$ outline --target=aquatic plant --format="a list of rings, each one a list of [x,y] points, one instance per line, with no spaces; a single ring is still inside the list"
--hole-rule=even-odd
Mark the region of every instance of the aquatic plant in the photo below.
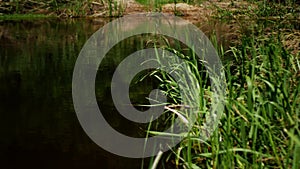
[[[253,36],[243,37],[241,45],[236,47],[232,47],[227,51],[219,54],[222,56],[231,56],[231,60],[224,64],[224,70],[226,71],[227,85],[225,110],[218,129],[214,131],[213,135],[206,141],[199,139],[202,134],[200,128],[204,121],[200,118],[194,123],[192,130],[185,137],[177,147],[173,148],[171,153],[166,153],[158,156],[164,168],[265,168],[291,168],[296,169],[300,167],[300,132],[299,127],[300,117],[299,113],[300,109],[300,91],[299,74],[300,68],[299,55],[290,54],[282,45],[279,38],[275,37],[268,39]],[[169,104],[172,105],[180,103],[180,97],[178,85],[165,73],[156,71],[152,75],[159,79],[162,83],[161,88],[169,98]],[[191,55],[187,56],[178,50],[172,49],[174,53],[181,57],[189,58],[189,64],[192,68],[193,76],[197,77],[199,84],[204,77],[199,78],[199,72],[202,72],[198,65],[200,61]],[[200,100],[199,105],[205,114],[209,105],[209,93],[211,93],[209,86],[202,83]],[[176,110],[177,114],[173,111],[169,114],[170,119],[179,118],[178,113],[183,113]],[[152,134],[163,135],[167,133],[154,131],[150,127],[148,133]],[[188,119],[187,114],[182,114]]]

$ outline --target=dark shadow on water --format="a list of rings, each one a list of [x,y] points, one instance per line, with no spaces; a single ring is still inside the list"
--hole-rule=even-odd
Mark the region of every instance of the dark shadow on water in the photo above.
[[[81,49],[88,38],[109,20],[53,20],[15,21],[0,21],[0,162],[1,168],[9,169],[18,168],[42,169],[51,168],[64,169],[68,168],[89,169],[99,168],[108,169],[136,169],[141,168],[142,159],[133,159],[120,157],[112,154],[100,148],[89,138],[80,126],[73,107],[72,96],[72,75],[75,62]],[[96,87],[97,101],[106,119],[114,128],[120,132],[133,137],[141,137],[145,136],[144,130],[147,126],[130,122],[115,111],[110,94],[110,79],[116,67],[124,57],[135,51],[142,49],[140,45],[147,48],[147,40],[141,36],[139,40],[130,37],[126,43],[119,43],[114,50],[107,54],[108,58],[104,59],[99,68],[96,81]],[[145,98],[157,83],[149,79],[145,83],[133,84],[131,98],[132,104],[147,104],[148,102]],[[217,23],[222,26],[211,27],[204,25],[197,25],[206,33],[213,33],[212,30],[216,30],[217,35],[228,29],[221,23]],[[234,35],[217,38],[220,42],[228,46],[232,40],[238,37]],[[146,169],[150,159],[144,160]],[[103,79],[107,79],[104,84]]]
[[[141,167],[142,159],[135,159],[123,158],[112,154],[102,149],[91,140],[82,129],[78,121],[73,107],[71,89],[73,68],[77,57],[86,40],[99,28],[109,21],[105,20],[75,20],[71,21],[51,20],[36,20],[34,21],[1,21],[0,24],[0,158],[1,168],[11,169],[14,168],[29,168],[34,169],[47,168],[51,169],[70,168],[91,169],[95,168],[114,169],[125,168],[132,169]]]

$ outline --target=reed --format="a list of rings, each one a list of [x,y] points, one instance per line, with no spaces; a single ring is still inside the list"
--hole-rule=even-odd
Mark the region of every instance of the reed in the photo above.
[[[173,149],[171,153],[165,153],[161,159],[161,163],[166,163],[173,167],[182,168],[292,168],[294,169],[299,168],[300,144],[299,138],[300,130],[299,124],[300,120],[299,112],[300,110],[300,89],[299,76],[300,68],[299,53],[295,55],[290,54],[283,46],[278,38],[274,37],[270,39],[258,38],[254,38],[254,36],[243,37],[241,45],[236,47],[232,47],[227,51],[219,54],[222,56],[231,56],[231,60],[224,64],[224,68],[226,75],[227,84],[225,110],[218,129],[214,131],[213,135],[206,141],[199,139],[202,134],[199,126],[203,126],[203,120],[199,117],[194,124],[192,130],[187,133],[182,141]],[[200,96],[200,101],[197,103],[200,108],[201,117],[207,113],[210,103],[208,98],[211,92],[209,85],[203,83],[207,77],[198,73],[204,71],[198,68],[201,63],[196,57],[183,55],[179,50],[172,49],[180,58],[188,58],[187,61],[193,76],[199,84]],[[162,82],[161,89],[165,91],[165,95],[169,98],[169,105],[179,104],[181,100],[179,89],[174,80],[167,74],[156,70],[152,75],[157,78]],[[169,112],[170,119],[179,118],[178,114]],[[154,131],[150,128],[148,133],[165,135],[166,133]],[[189,119],[188,114],[178,111],[187,119]],[[193,97],[189,103],[193,103]]]

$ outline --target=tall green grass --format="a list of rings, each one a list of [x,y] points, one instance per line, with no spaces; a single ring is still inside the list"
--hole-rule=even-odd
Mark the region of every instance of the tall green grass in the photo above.
[[[126,6],[126,0],[80,0],[76,1],[62,0],[48,0],[44,1],[40,0],[14,0],[6,3],[0,6],[3,14],[4,12],[5,16],[13,15],[10,17],[16,16],[16,14],[21,15],[35,15],[40,13],[45,15],[49,15],[53,16],[53,15],[61,17],[69,17],[73,18],[76,17],[93,16],[95,13],[95,16],[102,16],[117,17],[122,16],[125,10]],[[7,17],[3,17],[1,18],[6,19]]]
[[[231,60],[224,64],[224,68],[226,75],[227,84],[225,110],[218,129],[214,131],[213,135],[206,142],[199,139],[202,133],[200,129],[203,124],[203,116],[199,116],[192,129],[186,136],[181,143],[172,149],[171,153],[165,153],[161,159],[162,168],[242,168],[280,168],[284,169],[289,168],[296,169],[300,168],[300,126],[299,128],[300,117],[299,113],[300,109],[300,66],[299,55],[293,55],[284,49],[278,38],[268,39],[249,37],[244,37],[240,46],[236,47],[232,47],[227,51],[219,54],[222,56],[231,56]],[[161,80],[162,84],[161,88],[169,98],[170,104],[178,104],[181,100],[178,87],[165,72],[161,72],[158,75],[157,72],[152,74]],[[211,92],[209,85],[201,83],[200,101],[198,104],[203,115],[207,113],[210,103],[209,99]],[[199,83],[205,81],[207,77],[199,76],[199,72],[204,71],[199,68],[199,61],[197,57],[189,56],[184,56],[182,53],[177,55],[186,58],[191,68],[192,76],[196,77]],[[179,116],[171,112],[172,119]],[[162,134],[164,133],[151,131],[148,133]],[[173,52],[180,53],[175,48]]]
[[[144,5],[149,9],[147,10],[162,11],[162,6],[166,4],[174,3],[174,12],[176,15],[178,11],[176,9],[176,4],[179,3],[183,3],[194,4],[194,5],[202,3],[202,0],[137,0],[135,1],[143,5]]]

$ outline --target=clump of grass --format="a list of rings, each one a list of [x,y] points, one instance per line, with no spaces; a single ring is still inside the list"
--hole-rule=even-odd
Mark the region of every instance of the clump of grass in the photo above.
[[[246,18],[259,19],[280,20],[284,18],[287,19],[298,19],[299,17],[300,5],[295,3],[297,2],[287,1],[283,1],[286,3],[280,3],[272,2],[265,0],[261,0],[259,1],[250,1],[247,6],[239,4],[241,5],[239,5],[233,1],[226,7],[221,7],[215,4],[211,4],[217,9],[216,17],[222,19],[231,19]]]
[[[231,140],[227,143],[233,148],[237,146],[247,150],[255,151],[260,154],[269,156],[264,158],[262,155],[250,155],[246,153],[242,154],[240,162],[246,162],[246,164],[240,167],[254,168],[263,167],[274,168],[279,165],[282,168],[291,168],[293,159],[291,157],[294,153],[286,151],[286,149],[293,150],[295,142],[292,142],[285,131],[291,131],[299,134],[299,125],[298,127],[299,117],[298,111],[300,104],[299,95],[300,85],[297,79],[297,72],[300,70],[298,58],[290,54],[286,51],[278,40],[275,37],[267,41],[262,39],[254,40],[254,38],[244,38],[242,45],[238,48],[231,48],[229,52],[234,56],[234,60],[227,65],[228,94],[226,120],[232,120],[231,117],[238,118],[237,123],[228,123],[231,129],[226,131],[226,121],[223,125],[226,133],[238,135],[236,145],[228,136],[224,138],[224,142]]]
[[[259,17],[266,17],[275,16],[284,17],[284,16],[289,14],[296,17],[297,11],[299,12],[299,7],[296,3],[291,1],[287,1],[280,3],[268,2],[265,0],[263,1],[261,1],[257,2],[258,7],[256,11],[255,9],[255,14]]]
[[[162,6],[166,4],[174,3],[174,14],[177,15],[183,15],[179,13],[176,9],[176,4],[178,3],[182,3],[195,4],[193,5],[198,4],[199,4],[203,1],[201,0],[135,0],[139,3],[146,6],[149,9],[147,10],[152,10],[161,12],[162,10]]]
[[[1,9],[0,14],[2,13],[6,15],[10,15],[14,16],[14,14],[25,15],[30,15],[41,14],[62,17],[68,17],[72,18],[76,17],[95,16],[107,17],[107,16],[111,17],[115,17],[122,16],[124,11],[126,7],[126,0],[80,0],[76,1],[64,0],[49,0],[45,1],[37,0],[24,0],[22,1],[13,1],[0,4]]]
[[[286,51],[278,39],[265,39],[250,37],[244,37],[240,46],[231,48],[220,55],[228,55],[232,56],[232,60],[225,64],[224,69],[226,71],[227,85],[226,101],[224,114],[219,124],[219,127],[207,141],[199,139],[202,133],[200,128],[203,124],[203,116],[199,116],[192,129],[178,146],[173,148],[171,154],[166,154],[161,158],[162,163],[166,163],[173,167],[182,168],[290,168],[296,169],[300,167],[299,161],[300,157],[300,131],[299,127],[300,117],[299,113],[300,109],[300,66],[299,55],[293,55]],[[178,86],[165,74],[155,76],[162,81],[166,95],[172,98],[170,104],[181,102]],[[208,86],[201,86],[200,99],[198,105],[203,114],[207,113],[210,104],[207,93],[211,92]],[[184,56],[190,59],[189,63],[191,67],[197,68],[193,75],[199,79],[199,83],[203,77],[198,78],[198,74],[199,70],[197,65],[200,61],[195,57]]]
[[[48,18],[55,17],[53,16],[46,15],[40,14],[12,14],[8,15],[4,14],[6,15],[0,15],[0,20],[18,20],[31,19],[35,19]]]

